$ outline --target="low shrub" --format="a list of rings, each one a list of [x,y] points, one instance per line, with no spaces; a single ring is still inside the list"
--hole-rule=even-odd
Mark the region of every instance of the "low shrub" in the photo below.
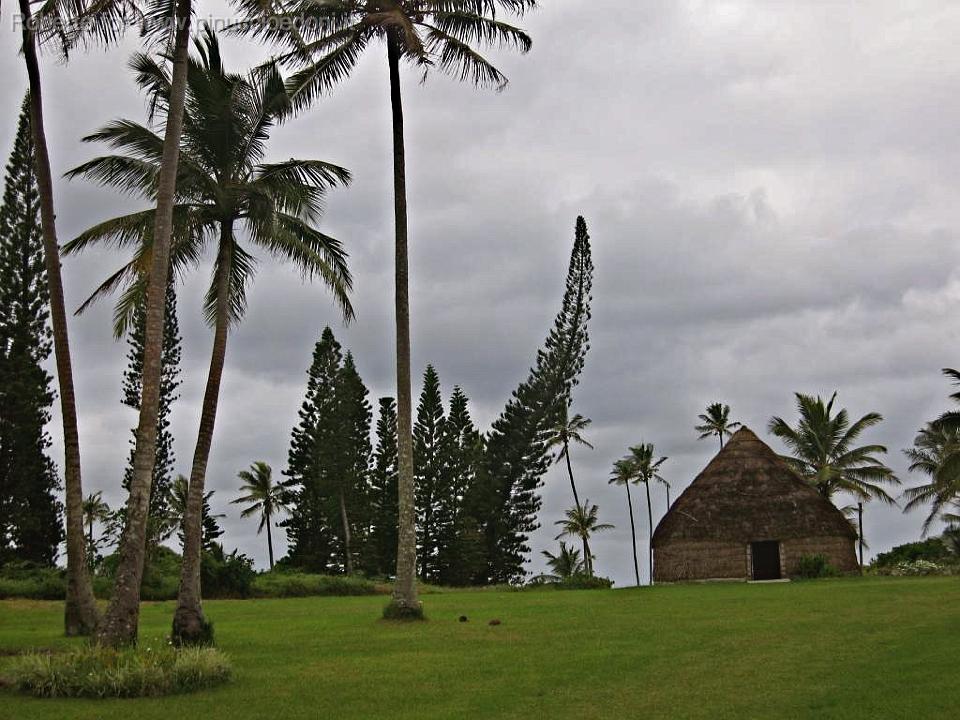
[[[524,589],[533,590],[547,589],[570,590],[611,589],[615,582],[608,578],[588,575],[584,573],[578,573],[565,578],[557,579],[552,576],[538,576],[525,586]]]
[[[201,567],[201,581],[204,597],[212,599],[221,598],[246,598],[251,595],[253,583],[256,576],[251,559],[235,550],[227,555],[223,552],[222,547],[218,545],[212,551],[204,552]]]
[[[364,578],[345,576],[332,576],[294,572],[273,571],[256,576],[252,581],[251,596],[261,598],[274,598],[324,596],[359,596],[383,594],[386,588]]]
[[[0,599],[11,598],[23,598],[41,600],[62,600],[65,594],[66,582],[65,571],[59,568],[40,565],[30,562],[10,562],[0,567]]]
[[[228,681],[231,676],[231,667],[225,655],[213,648],[198,648],[176,649],[166,644],[156,647],[141,645],[135,648],[117,650],[96,646],[88,646],[62,654],[28,654],[15,659],[10,671],[11,680],[18,689],[38,697],[70,697],[117,698],[148,697],[188,692],[217,685]]]
[[[947,575],[951,575],[955,573],[955,568],[950,565],[937,563],[927,560],[919,559],[911,562],[901,562],[892,567],[888,567],[879,571],[879,573],[897,577],[914,576]]]
[[[877,555],[872,564],[874,568],[892,568],[904,563],[910,563],[921,560],[938,563],[951,557],[951,553],[946,543],[940,538],[930,538],[923,541],[908,543],[895,547],[888,552]]]
[[[802,579],[812,579],[837,576],[837,572],[828,562],[826,557],[822,554],[816,554],[812,555],[804,555],[799,558],[796,571],[795,576]]]

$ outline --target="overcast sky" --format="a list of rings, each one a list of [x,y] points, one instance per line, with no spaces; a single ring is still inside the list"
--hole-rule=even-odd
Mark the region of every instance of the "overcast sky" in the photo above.
[[[624,585],[633,581],[624,490],[607,486],[610,464],[632,444],[646,440],[670,458],[663,472],[678,494],[714,455],[715,441],[697,441],[693,426],[706,405],[720,399],[763,438],[771,415],[794,419],[793,391],[838,396],[854,416],[878,410],[886,421],[863,439],[889,446],[889,462],[909,484],[902,452],[924,422],[948,407],[949,385],[938,371],[960,364],[958,352],[960,165],[958,82],[960,6],[955,2],[691,1],[555,0],[521,22],[535,40],[530,55],[493,54],[512,82],[503,93],[476,90],[435,74],[422,86],[415,70],[404,74],[410,223],[413,362],[416,374],[433,362],[448,394],[454,383],[464,387],[479,425],[487,429],[533,361],[559,305],[577,214],[588,219],[596,265],[592,345],[574,407],[594,421],[588,436],[597,449],[573,451],[578,487],[617,529],[594,541],[598,571]],[[327,323],[355,358],[372,398],[393,393],[392,216],[389,96],[384,49],[372,47],[351,79],[311,110],[274,133],[271,159],[316,158],[346,165],[356,176],[352,188],[332,193],[321,228],[346,242],[356,280],[357,322],[343,329],[327,292],[301,282],[295,272],[264,258],[250,295],[250,313],[231,339],[208,481],[215,510],[228,513],[225,542],[266,563],[266,540],[227,503],[236,496],[237,472],[259,459],[281,473],[314,342]],[[114,507],[122,502],[120,483],[135,415],[119,403],[126,346],[111,339],[109,305],[71,321],[86,493],[100,489]],[[114,117],[144,120],[144,104],[124,63],[137,44],[133,36],[121,48],[78,56],[65,68],[48,58],[43,66],[48,136],[56,176],[101,151],[78,140]],[[199,312],[208,264],[180,292],[180,322],[184,337],[183,388],[173,418],[178,472],[188,473],[211,340]],[[56,184],[60,239],[142,204],[80,181]],[[9,3],[3,3],[0,39],[0,154],[9,153],[25,80]],[[923,515],[870,505],[865,532],[873,553],[918,538]],[[571,501],[566,477],[557,468],[548,475],[530,570],[541,569],[540,551],[556,546],[554,524]],[[67,303],[74,308],[121,258],[106,251],[65,261]],[[264,58],[263,48],[231,39],[226,57],[239,70]],[[224,4],[200,2],[201,15],[223,15]],[[654,488],[655,522],[665,508],[663,493]],[[647,528],[643,511],[637,519],[643,558]]]

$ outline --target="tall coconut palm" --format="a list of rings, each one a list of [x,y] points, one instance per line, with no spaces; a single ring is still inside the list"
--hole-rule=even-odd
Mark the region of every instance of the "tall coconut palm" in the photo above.
[[[649,573],[649,584],[653,585],[653,552],[652,545],[653,525],[650,486],[651,481],[663,482],[658,471],[668,458],[663,456],[655,460],[655,451],[653,443],[642,443],[639,445],[630,447],[628,457],[634,471],[634,482],[643,484],[645,488],[648,511],[648,551]]]
[[[770,420],[769,431],[783,441],[792,454],[783,457],[826,498],[831,500],[838,492],[846,492],[862,502],[877,499],[889,504],[895,504],[895,500],[880,486],[900,484],[894,472],[876,456],[887,453],[886,447],[877,444],[856,446],[856,442],[864,431],[879,424],[883,419],[879,413],[868,413],[852,424],[845,408],[834,413],[836,393],[826,403],[822,398],[795,393],[799,419],[795,428],[778,416]]]
[[[598,519],[598,505],[591,506],[587,498],[582,506],[578,505],[565,511],[565,519],[557,521],[555,524],[561,527],[563,531],[554,538],[558,540],[564,537],[575,537],[580,539],[583,545],[584,566],[588,575],[592,577],[594,573],[593,564],[593,557],[590,552],[589,545],[589,539],[594,533],[610,530],[614,528],[613,524],[600,523]]]
[[[569,409],[567,405],[563,404],[555,425],[550,429],[546,441],[547,452],[560,449],[555,458],[556,463],[565,460],[575,504],[579,507],[580,503],[575,483],[570,456],[570,444],[575,443],[593,449],[592,444],[585,440],[582,434],[585,429],[591,424],[591,420],[576,413],[571,419],[568,414]]]
[[[247,493],[231,502],[235,504],[246,504],[240,515],[245,518],[259,513],[260,522],[257,530],[258,534],[266,528],[267,534],[269,562],[270,570],[274,569],[274,556],[271,530],[272,520],[275,515],[289,511],[286,499],[287,493],[284,487],[272,482],[272,469],[266,462],[258,461],[252,464],[249,470],[241,471],[237,476],[244,482],[239,491]]]
[[[404,126],[400,71],[401,62],[408,62],[424,72],[434,68],[476,85],[491,85],[502,90],[508,79],[478,51],[475,46],[511,47],[527,53],[533,41],[522,30],[499,19],[498,10],[520,17],[537,6],[536,0],[353,0],[234,0],[249,20],[246,29],[259,38],[285,46],[284,61],[300,69],[290,80],[295,109],[307,107],[319,96],[349,76],[365,49],[380,40],[386,43],[392,115],[395,234],[395,285],[397,380],[399,535],[396,580],[392,601],[386,612],[392,617],[423,617],[416,587],[416,543],[412,440],[412,407],[410,373],[410,327],[408,293],[408,248]]]
[[[938,420],[939,423],[948,428],[953,429],[960,429],[960,410],[952,410],[944,413]],[[949,368],[943,368],[942,373],[953,381],[954,385],[960,386],[960,370]],[[960,391],[950,395],[951,399],[960,404]]]
[[[208,636],[200,595],[201,516],[206,470],[213,435],[229,329],[245,315],[246,289],[253,276],[256,260],[240,243],[242,236],[271,256],[294,264],[306,277],[318,277],[331,289],[346,322],[354,316],[348,295],[352,282],[341,243],[312,227],[321,214],[326,189],[350,181],[348,170],[322,161],[292,159],[278,163],[263,163],[271,127],[290,109],[285,84],[275,67],[263,68],[246,77],[225,71],[215,34],[208,28],[196,43],[197,56],[189,64],[187,102],[174,218],[176,238],[170,260],[177,275],[198,262],[205,246],[213,242],[217,251],[204,308],[207,321],[214,327],[214,339],[190,478],[189,500],[184,521],[184,559],[174,627],[174,639],[185,644]],[[148,127],[123,119],[112,123],[85,140],[106,142],[125,154],[99,157],[69,172],[70,177],[83,176],[150,199],[156,189],[164,142]],[[97,242],[133,248],[134,258],[107,279],[90,299],[123,288],[115,314],[117,332],[123,332],[143,291],[147,274],[152,271],[154,210],[150,209],[106,221],[90,229],[68,245],[68,252],[77,252]],[[137,55],[132,63],[141,86],[148,92],[155,107],[162,107],[171,89],[171,79],[165,66],[147,55]]]
[[[71,2],[41,3],[35,16],[32,0],[19,0],[20,19],[22,31],[22,51],[28,76],[30,120],[40,209],[41,230],[48,287],[51,321],[63,427],[67,566],[67,580],[64,625],[67,636],[92,635],[101,620],[94,596],[84,545],[83,491],[76,401],[55,214],[52,174],[45,128],[39,57],[40,46],[49,36],[37,31],[45,25],[49,27],[64,27],[72,12],[80,10]],[[62,52],[67,51],[62,38],[55,38]]]
[[[175,533],[179,534],[182,546],[187,510],[189,503],[189,479],[182,475],[177,475],[167,491],[167,511],[162,521],[162,532],[161,539],[165,540],[169,538]],[[216,492],[211,490],[204,493],[201,505],[201,545],[202,549],[209,551],[215,543],[215,539],[223,532],[216,521],[227,516],[221,513],[213,513],[210,509],[210,501]]]
[[[636,474],[634,463],[630,457],[615,461],[609,483],[625,487],[628,500],[628,510],[630,519],[631,537],[631,542],[635,572],[636,584],[639,588],[640,582],[639,569],[636,540],[635,522],[630,489],[630,484],[634,481]]]
[[[560,545],[559,553],[555,555],[549,551],[543,550],[542,554],[547,560],[547,565],[551,568],[553,574],[547,577],[548,580],[561,580],[568,579],[583,572],[584,565],[580,557],[580,551],[575,548],[568,546],[561,540]]]
[[[140,589],[147,545],[149,502],[157,436],[157,417],[159,412],[162,346],[166,291],[169,272],[175,196],[185,101],[190,32],[193,9],[192,0],[153,0],[141,3],[136,0],[73,0],[82,8],[83,22],[76,26],[104,40],[114,40],[131,21],[140,20],[141,28],[165,39],[165,52],[171,59],[173,68],[164,110],[164,133],[159,154],[152,198],[156,204],[150,229],[155,261],[150,263],[145,282],[145,318],[142,384],[131,480],[113,594],[103,621],[97,631],[98,643],[117,646],[136,642],[138,628]]]
[[[82,509],[84,523],[87,527],[87,543],[89,560],[93,561],[96,548],[96,542],[94,536],[94,524],[97,522],[105,523],[111,518],[111,508],[102,498],[102,491],[97,492],[89,495],[83,500]]]
[[[714,436],[718,437],[721,450],[724,445],[724,437],[732,435],[734,430],[740,427],[741,422],[730,422],[730,406],[717,401],[707,406],[705,413],[699,415],[700,425],[695,426],[695,430],[700,433],[699,439],[705,439]]]
[[[672,487],[669,481],[662,477],[658,476],[657,481],[660,484],[665,487],[666,495],[666,509],[668,512],[671,506],[670,492]]]
[[[926,424],[915,438],[913,447],[903,451],[910,461],[909,471],[923,473],[930,479],[929,483],[909,488],[904,491],[903,496],[908,501],[904,508],[904,513],[930,503],[931,509],[923,524],[923,536],[928,533],[933,523],[939,518],[949,520],[955,510],[960,508],[960,429],[939,421]]]

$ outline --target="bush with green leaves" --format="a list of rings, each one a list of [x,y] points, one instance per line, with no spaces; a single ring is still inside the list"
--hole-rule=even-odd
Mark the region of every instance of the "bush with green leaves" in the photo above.
[[[804,579],[812,579],[837,576],[835,568],[830,565],[826,557],[822,554],[814,554],[812,555],[804,555],[799,558],[795,574],[796,577]]]
[[[284,571],[275,571],[257,575],[252,582],[251,593],[254,597],[267,598],[326,596],[358,596],[382,594],[383,590],[375,583],[364,578],[349,576],[332,576]]]
[[[37,565],[29,562],[18,562],[5,564],[0,569],[0,599],[13,598],[25,598],[41,600],[60,600],[64,599],[66,583],[65,573],[62,569]]]
[[[115,698],[150,697],[188,692],[225,683],[231,678],[231,666],[225,655],[214,648],[193,648],[177,649],[164,642],[156,644],[142,643],[138,647],[118,650],[92,645],[59,654],[30,654],[21,656],[15,660],[9,672],[12,682],[20,691],[44,698],[69,697]]]
[[[539,576],[532,579],[524,588],[532,590],[546,589],[571,590],[610,589],[615,582],[608,578],[589,575],[585,573],[576,573],[566,578],[556,578],[552,576]]]
[[[225,555],[221,546],[217,545],[212,550],[203,552],[201,566],[201,585],[205,597],[213,599],[218,598],[246,598],[251,595],[253,583],[256,576],[251,559],[235,550]]]
[[[908,562],[901,562],[892,567],[885,568],[886,572],[881,572],[881,574],[888,574],[895,577],[916,576],[947,575],[955,574],[953,569],[950,565],[937,563],[927,560],[920,559]]]
[[[878,554],[872,564],[873,568],[891,568],[903,563],[910,563],[921,560],[937,563],[951,558],[951,553],[946,543],[940,538],[930,538],[926,540],[899,545],[887,552]]]

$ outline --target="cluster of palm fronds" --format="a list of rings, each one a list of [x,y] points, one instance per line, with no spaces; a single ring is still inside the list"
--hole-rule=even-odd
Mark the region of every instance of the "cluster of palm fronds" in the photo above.
[[[953,528],[960,525],[960,410],[947,411],[920,430],[914,442],[914,446],[904,451],[910,461],[910,471],[923,473],[929,478],[929,482],[906,490],[903,495],[908,501],[905,507],[906,511],[930,504],[931,509],[923,524],[924,535],[938,518]],[[960,371],[948,368],[943,371],[945,375],[960,385]],[[951,395],[952,400],[960,403],[960,391]]]

